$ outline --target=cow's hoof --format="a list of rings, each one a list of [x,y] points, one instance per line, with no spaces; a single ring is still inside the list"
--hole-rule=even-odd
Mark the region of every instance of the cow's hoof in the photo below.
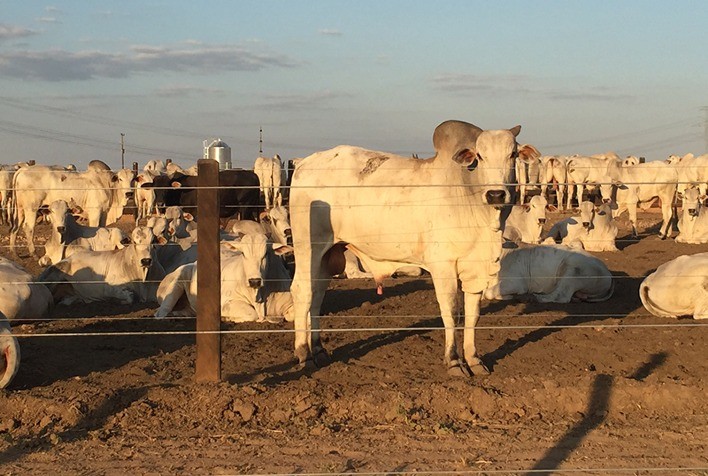
[[[331,364],[332,360],[329,354],[325,349],[321,348],[314,353],[313,358],[314,364],[319,368],[325,367]]]
[[[470,372],[475,376],[481,376],[490,375],[491,372],[489,370],[485,365],[480,362],[480,363],[470,367]]]
[[[458,362],[448,367],[447,372],[449,376],[457,378],[468,378],[472,375],[469,368],[466,364]]]

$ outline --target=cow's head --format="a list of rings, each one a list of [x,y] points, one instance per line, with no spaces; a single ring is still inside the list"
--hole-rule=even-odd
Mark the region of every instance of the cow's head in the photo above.
[[[273,254],[277,255],[281,255],[292,251],[292,247],[280,245],[274,248],[273,244],[269,242],[268,238],[263,234],[242,234],[239,241],[228,242],[226,244],[243,255],[243,266],[245,281],[248,286],[254,289],[259,289],[264,286],[268,268],[269,255]]]
[[[492,205],[503,205],[511,202],[511,189],[515,182],[515,163],[519,153],[516,138],[522,127],[517,126],[510,130],[496,130],[484,131],[478,135],[473,154],[471,150],[459,151],[453,158],[456,162],[467,165],[475,174],[474,182],[480,186],[483,202]]]
[[[69,215],[73,213],[73,211],[65,200],[55,200],[47,206],[40,207],[39,213],[43,215],[46,221],[52,224],[52,233],[57,233],[60,237],[59,243],[65,243],[65,235],[67,228],[67,220],[69,220]]]
[[[115,199],[121,207],[127,205],[128,200],[133,197],[133,184],[134,180],[133,173],[130,169],[122,169],[111,175],[111,187],[116,191]]]
[[[523,206],[529,218],[530,223],[537,225],[542,227],[546,222],[546,212],[549,206],[546,198],[540,195],[537,195],[532,197],[528,203]]]
[[[274,241],[285,245],[292,245],[292,232],[289,220],[288,212],[286,208],[282,206],[276,206],[266,211],[265,211],[260,214],[260,221],[265,224],[272,230]]]
[[[595,207],[593,203],[589,201],[582,201],[579,206],[580,216],[579,220],[583,227],[587,229],[591,228],[595,213]]]
[[[699,190],[695,188],[689,188],[684,190],[684,192],[681,197],[682,201],[682,212],[685,218],[693,219],[697,218],[699,214],[702,207],[702,199]]]
[[[130,239],[134,250],[134,265],[138,267],[142,270],[142,280],[145,281],[149,270],[155,259],[154,249],[155,237],[152,230],[145,226],[138,226],[132,231]]]

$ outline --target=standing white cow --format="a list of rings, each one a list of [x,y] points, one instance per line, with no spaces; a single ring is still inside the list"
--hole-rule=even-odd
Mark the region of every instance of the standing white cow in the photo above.
[[[89,226],[104,226],[114,223],[122,216],[124,208],[132,194],[132,170],[124,169],[113,174],[101,161],[92,161],[86,172],[76,172],[57,170],[44,166],[37,166],[22,168],[15,173],[13,180],[14,191],[13,206],[13,223],[10,233],[10,246],[13,254],[16,250],[16,237],[20,229],[24,229],[30,254],[35,254],[34,238],[35,220],[37,212],[42,205],[48,205],[56,200],[63,200],[79,207],[88,219]]]
[[[697,244],[708,243],[708,213],[703,205],[706,197],[699,194],[699,190],[695,188],[685,189],[682,198],[682,212],[678,224],[679,232],[675,239],[675,242]]]
[[[605,189],[600,189],[605,202],[613,201],[617,204],[612,215],[619,217],[624,211],[628,211],[632,227],[633,236],[638,236],[637,229],[637,206],[645,210],[650,208],[657,199],[661,201],[662,223],[659,234],[662,239],[670,235],[675,214],[674,199],[677,190],[678,174],[675,166],[658,161],[617,168],[610,173],[610,179],[604,178],[600,180],[605,183],[610,182],[614,184],[609,197]]]
[[[282,205],[282,197],[281,184],[285,183],[283,166],[280,156],[276,154],[273,158],[262,157],[258,157],[254,164],[254,171],[258,178],[260,183],[260,190],[264,197],[266,209],[276,206]]]
[[[501,259],[501,268],[496,282],[485,291],[485,299],[500,300],[511,299],[515,296],[530,294],[540,303],[566,303],[576,300],[591,302],[605,301],[611,297],[614,287],[611,273],[602,261],[588,253],[558,245],[541,245],[530,247],[504,250]]]
[[[696,319],[708,319],[708,253],[699,253],[692,255],[683,255],[659,266],[656,271],[647,276],[640,285],[639,292],[640,298],[644,306],[651,314],[661,317],[669,317],[692,316]]]
[[[507,240],[532,244],[540,244],[543,228],[546,222],[546,212],[549,208],[546,198],[540,194],[532,197],[528,204],[520,205],[514,205],[504,225],[503,237]]]
[[[518,157],[516,163],[516,178],[518,183],[519,195],[519,204],[525,205],[527,192],[531,190],[538,190],[540,187],[540,175],[541,171],[540,152],[533,146],[529,144],[523,144],[518,147]]]
[[[291,251],[291,247],[283,246],[274,247],[264,234],[242,235],[240,241],[231,241],[223,243],[228,249],[221,248],[221,316],[223,320],[232,322],[263,321],[275,322],[292,321],[293,303],[290,291],[290,277],[279,254]],[[197,308],[197,263],[193,262],[179,267],[163,279],[157,291],[157,298],[160,305],[155,317],[165,317],[169,315],[193,315]],[[187,297],[189,308],[185,310],[173,310],[183,296]]]
[[[556,203],[558,208],[562,210],[565,206],[564,198],[567,190],[567,175],[566,158],[562,156],[544,156],[540,158],[541,164],[541,173],[540,177],[541,185],[541,194],[548,199],[547,193],[548,187],[551,183],[556,191]]]
[[[20,350],[18,340],[11,334],[10,323],[21,319],[39,319],[45,316],[51,308],[53,302],[51,292],[42,284],[34,283],[31,275],[19,265],[5,258],[0,257],[0,388],[6,387],[17,373],[20,363]]]
[[[510,130],[484,130],[463,121],[446,121],[435,129],[433,140],[436,156],[422,160],[348,146],[341,146],[311,155],[300,162],[294,173],[290,204],[296,267],[292,290],[295,307],[295,354],[301,363],[326,364],[330,359],[321,344],[319,332],[319,312],[330,278],[344,271],[344,249],[352,250],[373,275],[381,292],[383,279],[404,265],[413,265],[426,269],[431,274],[445,329],[445,362],[452,374],[466,374],[470,368],[474,374],[489,373],[477,355],[474,336],[482,293],[498,271],[502,240],[500,217],[501,205],[510,203],[511,195],[508,185],[513,183],[519,125]],[[464,361],[458,358],[454,316],[459,281],[464,292]],[[473,173],[467,169],[477,163]]]
[[[586,185],[590,185],[594,188],[601,183],[607,184],[606,176],[612,177],[621,166],[621,162],[612,155],[602,154],[602,157],[572,157],[568,159],[566,163],[568,187],[567,208],[571,209],[571,201],[575,192],[578,204],[583,200],[583,195]]]

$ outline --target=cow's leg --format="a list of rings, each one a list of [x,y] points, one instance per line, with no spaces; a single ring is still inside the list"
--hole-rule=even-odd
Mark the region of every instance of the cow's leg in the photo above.
[[[637,226],[637,205],[636,201],[632,200],[627,204],[628,213],[632,228],[632,235],[635,239],[638,237]],[[659,234],[661,237],[661,229]]]
[[[258,314],[255,308],[247,302],[239,299],[233,299],[223,304],[222,311],[222,319],[231,322],[254,322],[259,320]]]
[[[568,186],[567,204],[566,209],[568,210],[572,210],[572,199],[573,195],[576,190],[576,188],[573,183],[569,183]]]
[[[465,326],[463,335],[464,339],[463,345],[465,361],[473,375],[486,375],[490,373],[488,369],[479,357],[477,353],[475,338],[475,328],[480,316],[480,304],[482,293],[464,293]]]
[[[671,236],[672,227],[673,221],[673,209],[672,204],[668,202],[670,201],[663,198],[661,199],[662,217],[663,219],[661,228],[660,233],[661,238],[664,239]]]
[[[466,362],[460,360],[458,356],[455,328],[456,324],[454,313],[456,309],[456,302],[458,287],[457,283],[458,279],[455,270],[455,264],[447,262],[440,262],[435,266],[430,269],[436,296],[439,306],[445,334],[444,361],[451,375],[464,375],[469,373]]]
[[[329,363],[329,357],[322,346],[319,331],[319,314],[324,296],[329,283],[330,277],[321,266],[321,259],[313,251],[312,256],[313,260],[311,267],[309,260],[303,258],[299,259],[296,252],[296,262],[300,263],[297,267],[291,287],[294,309],[295,348],[294,352],[296,357],[301,365],[313,364],[317,366],[323,366]]]
[[[33,241],[34,239],[34,231],[36,223],[36,218],[32,218],[28,220],[25,220],[24,225],[24,231],[26,238],[28,250],[30,255],[36,255],[36,249]]]
[[[567,186],[565,183],[559,183],[556,190],[557,200],[558,205],[559,209],[563,210],[564,206],[564,197],[566,192]]]

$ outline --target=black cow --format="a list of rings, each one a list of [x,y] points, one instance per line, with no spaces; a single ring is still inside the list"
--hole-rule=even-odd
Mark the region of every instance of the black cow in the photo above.
[[[248,219],[257,220],[260,211],[259,192],[259,179],[253,171],[231,169],[219,171],[219,196],[220,206],[219,217],[225,219],[237,216],[241,219]],[[197,217],[197,197],[198,177],[180,174],[176,174],[172,179],[166,176],[155,177],[152,183],[143,184],[142,187],[151,187],[155,189],[157,206],[180,206],[185,211]]]

